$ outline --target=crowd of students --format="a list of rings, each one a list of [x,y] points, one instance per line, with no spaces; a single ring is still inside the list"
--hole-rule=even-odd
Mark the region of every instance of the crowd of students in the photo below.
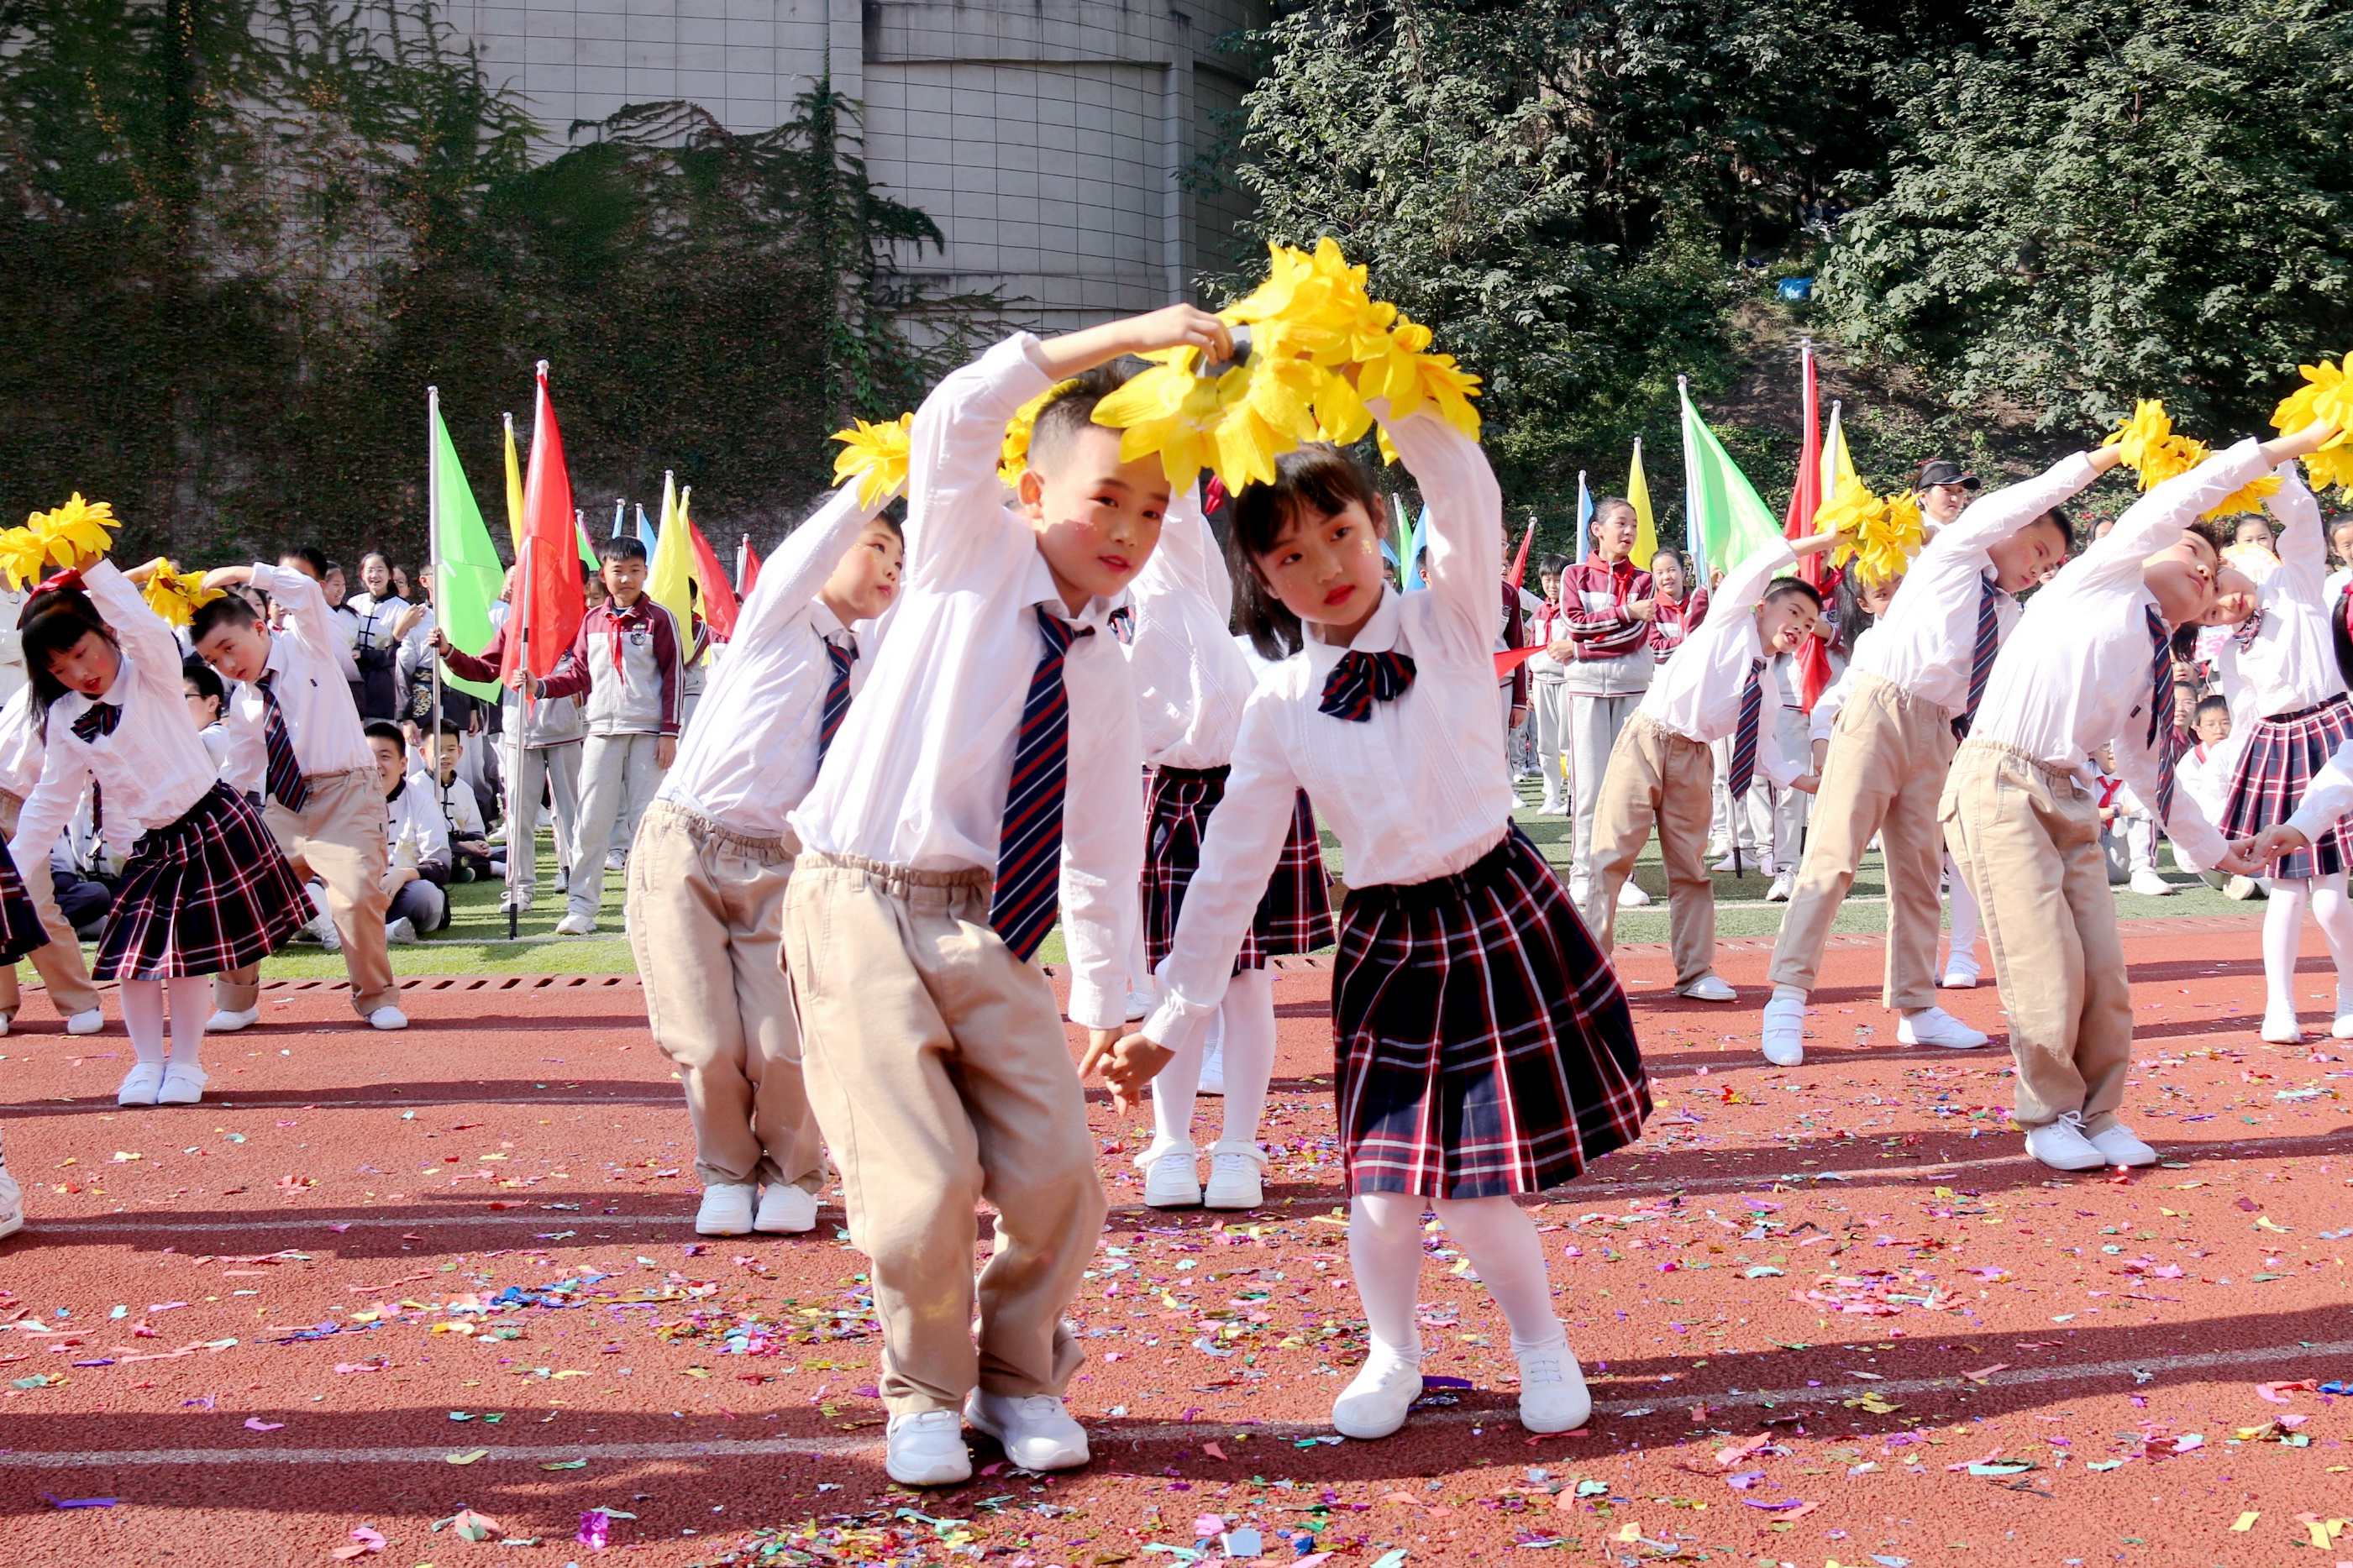
[[[70,559],[23,606],[26,686],[0,716],[0,960],[30,955],[72,1033],[104,1026],[94,982],[115,981],[135,1054],[121,1104],[195,1103],[204,1035],[253,1024],[255,965],[306,925],[342,947],[356,1012],[379,1029],[404,1026],[386,944],[443,923],[450,879],[502,876],[527,900],[538,813],[553,809],[566,934],[596,931],[607,864],[626,865],[626,917],[655,1038],[681,1070],[707,1235],[807,1232],[836,1178],[881,1323],[889,1475],[912,1485],[968,1477],[967,1421],[1031,1470],[1085,1463],[1088,1436],[1061,1403],[1082,1352],[1062,1318],[1107,1215],[1082,1086],[1098,1074],[1121,1106],[1152,1105],[1145,1203],[1246,1210],[1262,1199],[1260,1127],[1275,1047],[1271,960],[1328,947],[1350,1247],[1371,1350],[1332,1412],[1348,1436],[1394,1433],[1421,1389],[1416,1303],[1424,1212],[1436,1211],[1507,1317],[1530,1430],[1574,1428],[1591,1407],[1523,1196],[1639,1138],[1651,1100],[1630,1010],[1608,953],[1644,843],[1660,837],[1678,994],[1717,1005],[1711,856],[1752,857],[1788,906],[1759,1029],[1767,1060],[1795,1066],[1829,921],[1874,840],[1889,881],[1886,1002],[1904,1044],[1971,1049],[1988,1041],[1936,1005],[1938,986],[1976,984],[1980,924],[2008,1010],[2027,1152],[2063,1171],[2156,1159],[2119,1119],[2132,1017],[2102,835],[2140,817],[2216,877],[2267,879],[2268,1038],[2297,1028],[2287,977],[2306,907],[2353,966],[2341,816],[2353,805],[2340,581],[2327,578],[2319,510],[2295,468],[2331,430],[2241,442],[2150,489],[2081,546],[2063,507],[2116,462],[2109,447],[1989,495],[1949,462],[1918,475],[1929,539],[1897,577],[1847,571],[1830,597],[1791,568],[1841,542],[1832,531],[1758,548],[1707,584],[1672,551],[1635,564],[1633,509],[1602,501],[1587,560],[1539,563],[1540,596],[1504,582],[1501,491],[1478,443],[1436,414],[1367,403],[1428,508],[1425,588],[1402,593],[1384,567],[1382,497],[1346,451],[1308,445],[1236,492],[1181,486],[1093,416],[1145,353],[1233,354],[1221,320],[1179,306],[1052,339],[1017,334],[943,381],[913,417],[906,479],[839,489],[776,550],[689,716],[702,637],[645,596],[642,545],[604,546],[600,601],[545,679],[516,673],[499,713],[408,702],[432,658],[465,679],[496,679],[503,647],[454,648],[372,555],[345,605],[313,553],[213,572],[183,645],[141,598],[147,568]],[[78,817],[121,858],[88,971],[49,868]],[[1570,840],[1564,875],[1513,824],[1514,731]],[[2274,471],[2278,537],[2221,542],[2207,513]],[[1198,1094],[1214,1051],[1224,1087],[1214,1139],[1197,1137]],[[1797,661],[1826,637],[1836,679],[1809,706]],[[970,1225],[985,1202],[997,1237],[976,1280]],[[1066,1001],[1036,961],[1059,925]],[[2353,1033],[2353,968],[2343,968],[2336,1032]],[[1343,852],[1345,889],[1325,874],[1324,831]],[[1515,679],[1495,657],[1534,644]],[[1088,1034],[1074,1068],[1064,1017]]]

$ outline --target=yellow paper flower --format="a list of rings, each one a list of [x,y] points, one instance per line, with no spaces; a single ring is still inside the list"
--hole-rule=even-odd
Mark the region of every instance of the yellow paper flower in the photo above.
[[[2327,361],[2298,367],[2306,384],[2278,405],[2271,423],[2284,435],[2300,431],[2317,422],[2337,426],[2337,434],[2305,459],[2308,477],[2314,488],[2353,486],[2353,353],[2348,353],[2341,364]]]
[[[913,415],[902,414],[897,421],[874,424],[857,419],[851,427],[833,434],[828,438],[844,444],[844,450],[838,454],[834,469],[837,487],[854,476],[860,476],[859,505],[870,511],[880,508],[892,493],[907,484],[911,457],[911,434]]]
[[[204,572],[179,573],[169,559],[162,561],[149,579],[142,596],[149,608],[173,626],[185,626],[191,623],[195,609],[223,595],[223,591],[203,586]]]
[[[49,511],[31,513],[25,527],[0,531],[0,570],[5,570],[21,589],[46,577],[52,561],[60,564],[87,556],[103,556],[111,546],[111,530],[120,525],[107,501],[90,502],[76,491],[67,503]]]
[[[2195,469],[2212,454],[2206,442],[2176,432],[2159,400],[2138,401],[2135,413],[2102,443],[2121,447],[2123,462],[2136,470],[2138,489],[2144,492],[2170,479]],[[2276,475],[2262,474],[2202,514],[2210,520],[2239,513],[2261,511],[2264,499],[2277,492],[2281,484]]]
[[[1857,478],[1843,476],[1832,499],[1817,511],[1815,523],[1819,531],[1838,531],[1843,537],[1832,554],[1835,564],[1851,563],[1862,580],[1876,586],[1903,576],[1923,543],[1925,530],[1916,497],[1908,492],[1883,498],[1873,495]]]
[[[1224,391],[1230,383],[1238,398],[1248,378],[1239,367],[1212,381],[1197,373],[1198,351],[1188,349],[1156,358],[1162,361],[1136,375],[1098,403],[1093,414],[1094,422],[1122,431],[1121,461],[1134,461],[1157,450],[1173,489],[1189,489],[1202,467],[1211,465]]]
[[[999,478],[1008,489],[1017,488],[1021,474],[1028,468],[1029,449],[1036,418],[1047,403],[1073,384],[1075,380],[1066,380],[1057,384],[1021,406],[1008,423],[1000,449]]]
[[[5,572],[15,587],[21,590],[39,581],[47,574],[49,544],[28,527],[17,526],[0,531],[0,572]]]

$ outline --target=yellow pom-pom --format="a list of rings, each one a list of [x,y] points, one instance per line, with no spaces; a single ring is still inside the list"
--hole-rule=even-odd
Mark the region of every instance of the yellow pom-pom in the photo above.
[[[111,531],[120,522],[106,501],[90,502],[76,491],[64,505],[45,512],[31,513],[24,526],[0,532],[0,566],[21,589],[45,577],[52,563],[62,565],[103,556],[111,547]]]
[[[149,608],[173,626],[185,626],[191,624],[195,608],[223,596],[223,590],[204,587],[204,572],[179,573],[169,559],[160,562],[148,580],[142,596]]]
[[[1832,499],[1816,512],[1815,527],[1821,531],[1838,531],[1843,536],[1833,554],[1834,563],[1842,565],[1851,562],[1862,581],[1877,586],[1902,577],[1925,540],[1924,522],[1915,495],[1906,492],[1883,499],[1874,495],[1852,475],[1843,477]]]
[[[2341,363],[2324,361],[2317,364],[2298,366],[2305,384],[2277,406],[2271,423],[2284,434],[2294,434],[2319,422],[2335,426],[2337,433],[2306,459],[2307,478],[2315,489],[2353,486],[2353,353],[2348,353]]]
[[[869,510],[877,510],[907,482],[911,456],[912,414],[902,414],[897,421],[872,425],[858,419],[851,427],[835,433],[828,438],[843,443],[845,448],[837,457],[834,471],[837,486],[855,476],[860,479],[859,505]]]
[[[47,574],[48,543],[28,527],[20,526],[0,531],[0,572],[5,572],[15,587],[21,590],[39,581]]]

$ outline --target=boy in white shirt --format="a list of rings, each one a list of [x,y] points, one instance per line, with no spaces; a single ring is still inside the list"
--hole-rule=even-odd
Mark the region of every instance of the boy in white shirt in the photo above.
[[[1779,541],[1756,549],[1727,574],[1715,592],[1707,621],[1691,632],[1668,666],[1657,673],[1612,750],[1597,811],[1593,839],[1594,879],[1582,914],[1605,954],[1612,948],[1619,890],[1656,824],[1667,875],[1676,993],[1701,1001],[1731,1002],[1737,994],[1713,971],[1715,931],[1713,881],[1704,858],[1715,771],[1711,742],[1732,741],[1729,787],[1737,808],[1760,775],[1786,787],[1812,788],[1807,762],[1782,754],[1767,666],[1773,654],[1795,649],[1810,635],[1822,605],[1819,591],[1797,577],[1776,579],[1773,574],[1838,542],[1834,531],[1791,542]]]
[[[449,880],[466,882],[491,874],[491,847],[480,798],[460,773],[467,736],[453,721],[444,720],[433,739],[434,766],[426,776],[448,826],[450,855]]]
[[[923,402],[913,432],[905,589],[872,672],[790,824],[804,847],[786,896],[785,939],[811,1100],[841,1170],[853,1241],[868,1254],[884,1347],[888,1474],[903,1484],[954,1484],[971,1474],[956,1408],[1001,1440],[1015,1465],[1041,1470],[1085,1463],[1090,1450],[1060,1396],[1083,1355],[1060,1320],[1091,1257],[1106,1208],[1080,1087],[1051,987],[1032,959],[1060,904],[1071,981],[1070,1016],[1108,1042],[1124,1024],[1143,848],[1137,701],[1110,619],[1156,543],[1170,487],[1157,456],[1120,462],[1121,433],[1089,422],[1109,378],[1083,374],[1124,354],[1187,345],[1230,358],[1225,324],[1187,305],[1042,342],[1019,333],[950,376]],[[1039,410],[1014,509],[997,471],[1008,421],[1066,378],[1083,378]],[[995,1251],[978,1283],[980,1346],[973,1344],[972,1211],[984,1196],[997,1213]]]
[[[393,943],[410,943],[448,923],[445,887],[449,872],[449,833],[429,779],[421,772],[406,771],[408,762],[402,732],[396,724],[378,720],[365,726],[388,813],[388,866],[382,883],[387,897],[385,938]]]

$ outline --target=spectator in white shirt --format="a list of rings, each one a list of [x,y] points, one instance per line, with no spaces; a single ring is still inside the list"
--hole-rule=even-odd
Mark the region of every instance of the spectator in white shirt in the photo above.
[[[365,728],[386,805],[387,820],[387,864],[382,883],[386,898],[385,938],[390,943],[409,943],[448,924],[448,908],[445,889],[450,872],[449,831],[429,779],[424,773],[407,771],[407,752],[398,725],[377,720]]]

